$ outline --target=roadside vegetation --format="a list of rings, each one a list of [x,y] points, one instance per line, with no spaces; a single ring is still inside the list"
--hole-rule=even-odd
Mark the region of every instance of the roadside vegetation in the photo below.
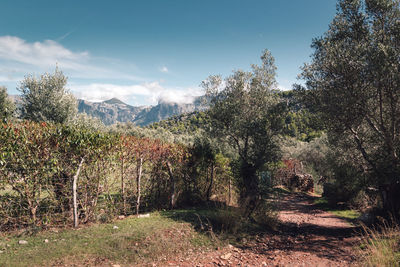
[[[400,230],[398,225],[394,224],[390,224],[384,221],[377,227],[364,227],[364,233],[363,240],[360,246],[359,253],[365,266],[400,266]]]
[[[365,264],[373,266],[393,266],[399,263],[400,177],[400,45],[400,8],[398,0],[338,0],[336,16],[325,34],[313,40],[311,62],[303,66],[300,77],[306,82],[285,93],[277,90],[275,61],[270,51],[263,50],[260,65],[251,65],[248,71],[237,70],[227,77],[212,75],[202,82],[208,109],[202,112],[182,115],[142,128],[128,123],[106,126],[100,121],[77,112],[76,100],[67,88],[67,77],[58,69],[40,76],[28,75],[20,83],[21,100],[17,105],[10,100],[4,87],[0,87],[0,257],[0,265],[41,265],[45,256],[49,258],[49,262],[68,259],[70,263],[88,260],[119,262],[146,262],[175,253],[185,246],[195,249],[200,246],[211,248],[220,242],[234,242],[254,232],[275,229],[277,225],[274,207],[269,200],[275,195],[302,192],[322,194],[314,203],[316,207],[353,222],[361,215],[368,215],[365,222],[373,226],[379,216],[394,221],[389,225],[384,223],[382,228],[367,228],[362,253]],[[152,211],[150,218],[131,217]],[[18,244],[22,237],[28,241],[27,245]],[[119,216],[126,216],[126,220],[114,221]]]

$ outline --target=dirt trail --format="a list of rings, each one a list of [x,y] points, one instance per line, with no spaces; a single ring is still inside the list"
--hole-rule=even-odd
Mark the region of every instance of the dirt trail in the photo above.
[[[244,245],[236,247],[230,246],[214,251],[206,252],[192,255],[186,258],[157,264],[155,266],[264,266],[349,266],[355,264],[356,259],[352,249],[358,239],[354,235],[354,228],[348,222],[333,215],[327,212],[316,209],[312,204],[312,198],[299,194],[289,194],[280,199],[278,203],[280,224],[279,232],[265,234],[258,236],[253,240],[244,243]]]

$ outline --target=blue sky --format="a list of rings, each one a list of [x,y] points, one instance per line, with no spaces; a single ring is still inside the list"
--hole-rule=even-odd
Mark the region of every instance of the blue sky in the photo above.
[[[336,11],[336,0],[182,0],[112,1],[92,0],[81,1],[1,0],[0,5],[0,85],[6,85],[10,94],[18,94],[16,88],[25,75],[53,72],[56,65],[69,77],[68,87],[77,97],[95,101],[117,97],[133,105],[144,105],[155,104],[161,99],[187,103],[193,96],[201,94],[200,82],[213,74],[229,75],[233,70],[242,69],[247,70],[251,64],[260,62],[259,58],[263,49],[269,49],[275,58],[278,69],[277,80],[281,88],[290,89],[300,71],[300,67],[308,61],[312,51],[310,47],[311,41],[325,32]]]

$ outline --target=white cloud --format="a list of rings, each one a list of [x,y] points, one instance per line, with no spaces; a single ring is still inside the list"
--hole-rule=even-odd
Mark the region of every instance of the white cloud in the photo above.
[[[72,52],[53,40],[47,40],[40,42],[29,43],[24,40],[14,36],[0,36],[0,59],[20,63],[27,64],[43,68],[50,66],[54,66],[57,62],[65,68],[77,70],[82,69],[83,65],[82,65],[89,57],[89,52]]]
[[[94,57],[87,51],[73,51],[65,47],[58,42],[53,40],[47,40],[35,42],[29,42],[18,37],[14,36],[0,36],[0,82],[5,83],[11,88],[18,86],[17,82],[22,80],[25,75],[33,73],[38,74],[46,72],[52,72],[57,64],[70,80],[68,86],[77,97],[83,99],[93,101],[103,101],[115,97],[127,102],[145,102],[142,104],[156,104],[161,101],[167,102],[188,103],[192,102],[194,97],[202,94],[198,88],[168,88],[163,86],[161,81],[145,82],[147,80],[136,76],[131,73],[137,71],[136,66],[131,63],[123,62],[117,59]],[[160,66],[159,71],[163,73],[170,73],[169,69],[165,66]],[[113,84],[117,80],[129,85]],[[69,35],[68,33],[58,39],[61,40]]]
[[[190,88],[186,90],[167,90],[160,93],[157,97],[157,102],[182,103],[183,104],[193,103],[195,97],[203,94],[199,90],[191,89]]]
[[[279,90],[284,91],[286,91],[291,90],[287,88],[279,84],[277,85],[279,86],[277,86]]]
[[[134,85],[123,85],[107,84],[95,83],[81,86],[79,85],[71,85],[70,87],[75,96],[79,98],[95,102],[98,102],[110,99],[115,97],[123,101],[128,101],[131,99],[135,99],[139,96],[144,97],[146,104],[154,105],[161,102],[189,103],[193,102],[195,96],[202,95],[202,91],[196,88],[178,89],[172,89],[163,87],[159,82],[152,82],[150,83],[145,83]]]
[[[169,71],[167,67],[165,66],[164,66],[160,68],[160,72],[164,73],[168,73]]]
[[[19,69],[18,76],[23,76],[29,73],[41,73],[54,70],[56,64],[70,77],[74,78],[91,79],[121,79],[139,81],[144,80],[127,72],[100,66],[105,66],[110,63],[111,59],[93,58],[88,51],[76,52],[66,48],[56,41],[50,40],[45,40],[41,42],[28,42],[16,36],[0,36],[0,63],[3,68],[0,72],[4,77],[5,70],[9,70]]]

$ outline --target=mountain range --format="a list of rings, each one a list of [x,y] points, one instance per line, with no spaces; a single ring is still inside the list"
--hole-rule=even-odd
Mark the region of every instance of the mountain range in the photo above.
[[[131,122],[140,126],[145,126],[168,118],[175,115],[197,111],[205,110],[208,106],[204,102],[204,96],[201,96],[194,99],[193,103],[185,104],[160,101],[156,106],[132,106],[127,104],[116,98],[114,98],[101,102],[92,102],[80,99],[78,101],[78,113],[85,113],[93,117],[99,118],[104,124],[108,125],[120,122]]]

